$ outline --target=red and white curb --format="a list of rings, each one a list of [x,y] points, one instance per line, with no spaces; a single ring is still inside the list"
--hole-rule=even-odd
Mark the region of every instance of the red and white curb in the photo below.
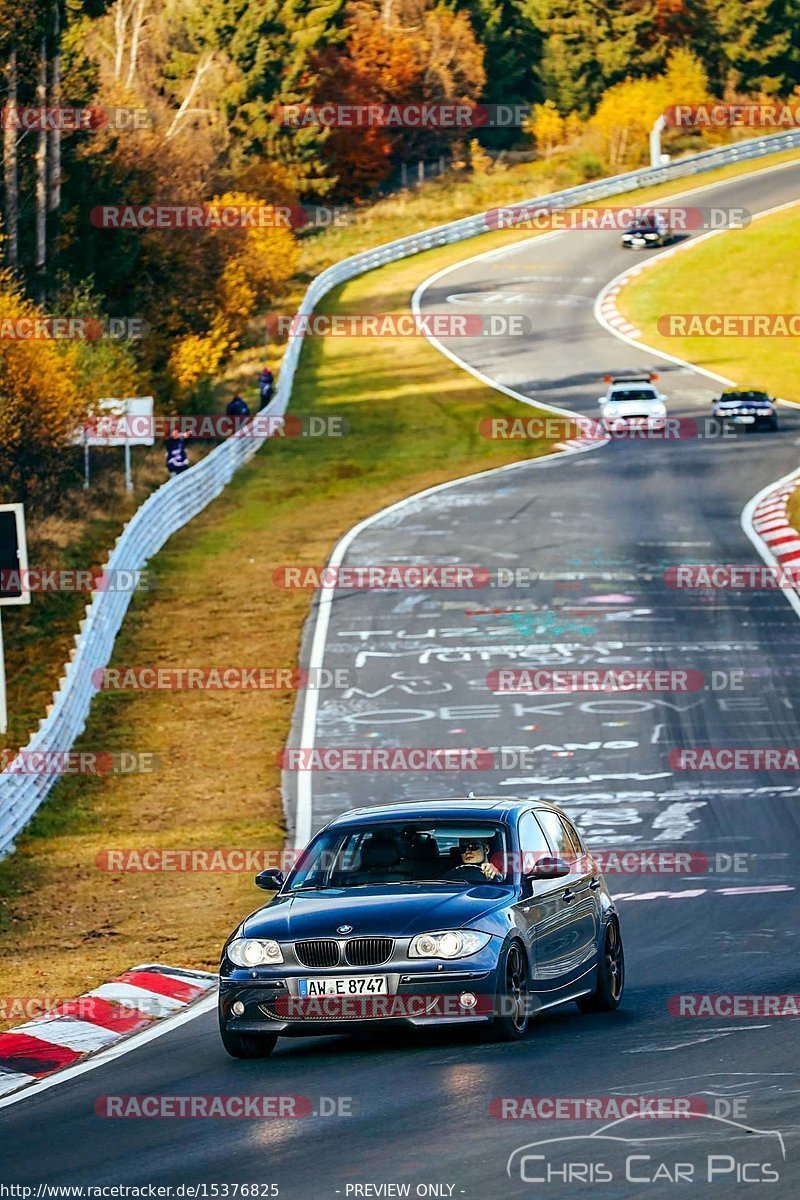
[[[597,307],[597,311],[606,325],[630,338],[638,339],[641,335],[640,331],[621,314],[617,306],[617,297],[627,283],[642,270],[645,264],[641,263],[632,267],[618,277],[605,289],[601,293]]]
[[[54,1073],[74,1066],[82,1060],[142,1031],[151,1029],[160,1021],[186,1009],[209,994],[217,985],[217,975],[209,973],[151,964],[137,966],[82,996],[59,1004],[41,1016],[0,1034],[0,1096],[25,1088]]]
[[[800,477],[790,477],[767,490],[766,494],[761,494],[751,513],[751,524],[754,531],[765,544],[771,555],[781,567],[795,569],[800,568],[800,533],[790,522],[788,514],[788,503],[791,496],[800,484]]]
[[[557,442],[553,447],[554,451],[568,452],[578,450],[590,450],[591,446],[595,446],[607,438],[599,438],[583,437],[581,438],[571,438],[565,442]]]

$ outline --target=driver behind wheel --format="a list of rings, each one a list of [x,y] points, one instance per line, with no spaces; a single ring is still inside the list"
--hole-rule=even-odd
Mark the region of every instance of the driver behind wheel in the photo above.
[[[474,838],[459,838],[458,850],[461,862],[454,867],[446,874],[456,877],[468,877],[475,876],[479,873],[489,880],[497,880],[503,878],[502,873],[489,862],[489,844]]]

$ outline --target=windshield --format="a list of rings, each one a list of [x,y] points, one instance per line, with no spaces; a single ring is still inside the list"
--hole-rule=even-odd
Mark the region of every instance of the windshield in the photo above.
[[[287,890],[342,888],[395,883],[485,883],[491,875],[493,883],[504,881],[503,866],[507,861],[505,831],[500,825],[485,822],[427,821],[375,822],[331,829],[309,847],[287,882]],[[482,867],[490,863],[488,874]]]
[[[733,392],[722,394],[719,402],[724,404],[745,403],[768,403],[769,401],[767,394],[760,392]]]
[[[651,402],[656,399],[656,395],[652,389],[634,388],[622,388],[613,390],[608,398],[611,403],[627,401],[642,401]]]

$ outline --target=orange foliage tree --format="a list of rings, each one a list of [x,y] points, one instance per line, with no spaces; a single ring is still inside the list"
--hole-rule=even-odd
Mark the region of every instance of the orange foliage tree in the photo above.
[[[238,230],[215,228],[204,231],[205,251],[216,259],[217,269],[214,277],[213,298],[209,296],[209,310],[213,315],[205,331],[189,334],[175,341],[170,357],[169,372],[178,395],[188,395],[202,380],[210,378],[240,345],[250,319],[255,312],[283,293],[296,268],[298,251],[296,239],[288,226],[277,220],[275,224]],[[209,205],[209,211],[242,207],[267,208],[262,202],[248,194],[231,192],[214,198]]]
[[[321,51],[313,61],[317,78],[315,102],[349,105],[390,105],[476,102],[484,86],[483,52],[465,13],[452,11],[444,2],[426,6],[423,0],[396,0],[390,7],[373,0],[355,0],[346,11],[344,46]],[[337,177],[336,194],[342,198],[359,198],[387,178],[398,160],[436,157],[456,138],[463,138],[466,130],[369,125],[332,129],[324,147]]]

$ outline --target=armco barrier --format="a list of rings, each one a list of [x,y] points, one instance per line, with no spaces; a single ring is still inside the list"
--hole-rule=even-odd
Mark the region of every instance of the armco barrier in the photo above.
[[[259,449],[265,438],[228,439],[191,469],[167,482],[148,498],[125,527],[106,564],[105,571],[141,569],[172,535],[220,494],[237,469]],[[45,718],[25,749],[26,753],[68,751],[84,729],[94,692],[91,673],[106,666],[130,599],[130,593],[106,590],[94,593],[76,639],[75,650]],[[530,205],[566,208],[582,202],[592,202],[636,188],[702,173],[730,163],[755,159],[800,145],[800,129],[706,151],[664,166],[629,172],[532,199]],[[427,250],[465,240],[489,230],[485,212],[403,238],[353,256],[323,271],[310,285],[297,312],[310,315],[321,298],[339,284],[378,267]],[[52,773],[15,773],[16,759],[0,775],[0,858],[13,850],[13,840],[40,806],[59,776]],[[302,337],[293,336],[287,346],[274,399],[266,411],[273,416],[285,414],[302,345]]]

